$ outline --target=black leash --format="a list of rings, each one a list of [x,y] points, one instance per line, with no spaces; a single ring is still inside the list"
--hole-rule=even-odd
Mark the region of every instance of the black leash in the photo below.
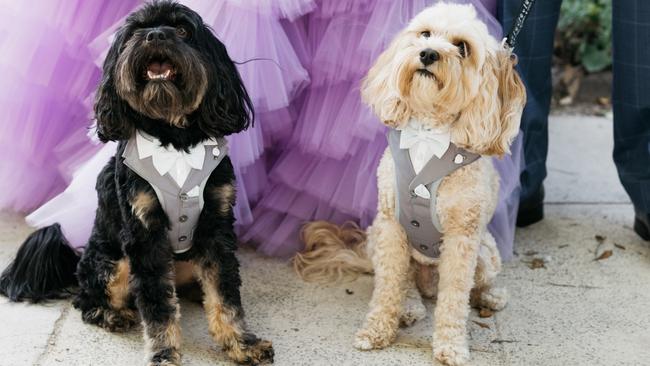
[[[510,31],[504,40],[504,45],[508,48],[513,50],[516,44],[517,37],[522,29],[535,1],[536,0],[523,0],[523,2],[518,15]]]

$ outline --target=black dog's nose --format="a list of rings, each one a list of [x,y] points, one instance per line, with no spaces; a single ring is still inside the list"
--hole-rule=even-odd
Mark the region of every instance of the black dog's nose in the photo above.
[[[422,50],[420,53],[420,61],[421,61],[423,65],[427,66],[432,64],[436,61],[440,59],[440,56],[438,52],[430,48],[429,48]]]
[[[159,40],[162,41],[166,39],[166,35],[165,34],[162,30],[158,29],[155,29],[151,31],[146,35],[146,40],[147,42],[151,42],[155,40]]]

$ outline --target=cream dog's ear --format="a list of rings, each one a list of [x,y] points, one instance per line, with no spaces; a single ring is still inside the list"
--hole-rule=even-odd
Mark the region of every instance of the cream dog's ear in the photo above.
[[[523,82],[515,69],[518,61],[517,56],[510,50],[501,50],[498,55],[500,70],[498,71],[499,79],[499,96],[501,104],[501,108],[502,140],[501,145],[506,145],[508,148],[503,152],[509,152],[509,147],[512,141],[518,135],[521,120],[521,116],[526,103],[526,90]]]
[[[393,40],[389,46],[378,58],[362,82],[361,91],[361,95],[364,102],[371,107],[373,111],[383,123],[390,127],[395,128],[399,127],[407,122],[410,117],[410,110],[405,101],[400,98],[400,89],[404,89],[403,82],[398,79],[398,65],[396,65],[396,54],[400,49],[402,44],[401,39],[405,32],[401,32]]]
[[[514,67],[516,63],[516,57],[509,51],[503,49],[488,55],[481,71],[481,83],[477,96],[461,111],[453,129],[457,142],[462,146],[482,155],[491,155],[502,156],[509,151],[510,144],[518,133],[521,116],[526,100],[525,87]]]

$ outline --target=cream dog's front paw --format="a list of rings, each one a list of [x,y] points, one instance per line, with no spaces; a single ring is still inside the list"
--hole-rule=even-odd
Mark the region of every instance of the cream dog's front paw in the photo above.
[[[506,306],[508,299],[508,291],[504,288],[490,288],[483,291],[479,294],[478,300],[477,298],[479,307],[483,307],[488,308],[492,310],[498,311],[502,310]]]
[[[400,318],[400,324],[407,327],[413,325],[417,321],[424,319],[426,316],[426,308],[420,299],[413,299],[407,298],[403,311]]]
[[[354,343],[354,347],[360,350],[364,350],[381,349],[386,347],[392,343],[396,336],[395,332],[385,331],[380,330],[371,328],[366,328],[358,331],[355,337]]]
[[[445,343],[436,341],[435,337],[434,335],[433,352],[435,359],[444,364],[450,366],[459,366],[466,365],[470,358],[468,346],[464,344]]]

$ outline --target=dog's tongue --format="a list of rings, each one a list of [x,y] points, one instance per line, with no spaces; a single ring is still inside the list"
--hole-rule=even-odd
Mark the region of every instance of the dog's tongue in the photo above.
[[[147,74],[150,79],[159,78],[165,78],[169,77],[173,70],[173,68],[171,64],[167,62],[160,63],[158,62],[153,62],[148,65],[147,70]]]

